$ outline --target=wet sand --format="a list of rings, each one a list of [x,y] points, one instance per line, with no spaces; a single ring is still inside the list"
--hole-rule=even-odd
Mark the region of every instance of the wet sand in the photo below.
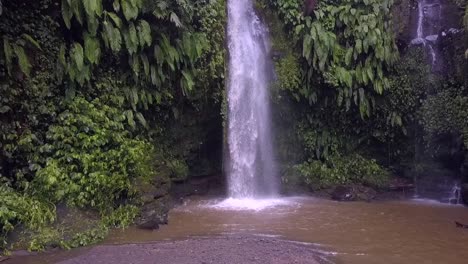
[[[223,264],[265,263],[278,264],[302,263],[312,264],[329,263],[321,253],[314,249],[312,245],[308,244],[302,244],[268,237],[240,236],[224,236],[212,238],[199,238],[180,241],[162,242],[139,244],[115,245],[104,245],[95,247],[81,255],[75,257],[58,263],[61,264],[129,264],[133,263],[146,264],[181,264],[208,263]]]

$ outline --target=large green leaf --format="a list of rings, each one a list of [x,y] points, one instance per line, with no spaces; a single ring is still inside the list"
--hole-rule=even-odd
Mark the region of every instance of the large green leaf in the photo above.
[[[105,37],[107,41],[108,45],[115,54],[121,50],[122,41],[122,37],[120,32],[118,28],[115,28],[112,24],[107,21],[104,22],[104,27]]]
[[[21,71],[27,76],[29,77],[30,75],[30,71],[32,67],[31,63],[30,63],[28,58],[25,52],[24,48],[18,45],[14,45],[13,47],[15,54],[18,59],[18,63]]]
[[[83,47],[78,43],[74,43],[71,52],[71,56],[78,70],[81,71],[83,70],[84,62],[84,56]]]
[[[70,29],[71,27],[71,19],[73,16],[73,12],[69,3],[70,2],[66,0],[62,0],[61,9],[62,13],[62,17],[64,21],[67,28]]]
[[[94,17],[96,13],[97,10],[98,0],[82,0],[83,5],[86,13],[89,17]]]
[[[139,12],[139,8],[133,4],[131,0],[121,0],[121,7],[124,15],[127,21],[129,21],[133,20],[137,18]]]
[[[92,64],[97,64],[99,60],[101,52],[101,50],[100,43],[98,39],[87,34],[86,34],[84,38],[85,44],[84,42],[85,48],[85,54],[88,61]]]
[[[106,12],[106,16],[107,14],[112,20],[116,26],[116,27],[120,29],[120,27],[121,29],[123,24],[121,18],[117,16],[118,15],[112,12]]]
[[[3,46],[5,58],[6,65],[8,72],[9,73],[11,74],[12,63],[13,57],[13,51],[11,46],[7,38],[4,37],[3,40]]]
[[[42,50],[42,49],[39,43],[33,38],[28,34],[24,34],[26,33],[22,34],[22,38],[25,40],[33,46],[40,50]]]
[[[149,24],[148,22],[144,20],[140,20],[138,26],[138,34],[141,46],[144,47],[145,45],[149,47],[152,43],[151,29]]]

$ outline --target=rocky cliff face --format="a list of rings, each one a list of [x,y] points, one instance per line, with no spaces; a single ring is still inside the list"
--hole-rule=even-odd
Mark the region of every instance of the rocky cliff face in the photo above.
[[[396,0],[394,4],[392,14],[393,12],[393,17],[394,31],[397,39],[397,43],[401,49],[407,46],[410,42],[412,37],[411,24],[411,12],[413,8],[413,4],[414,0]]]
[[[461,20],[462,13],[459,7],[453,2],[449,0],[395,0],[393,8],[393,16],[394,30],[399,43],[409,45],[413,39],[418,37],[418,23],[422,23],[422,29],[424,36],[436,36],[445,31],[447,32],[451,29],[459,30],[462,27]],[[422,20],[419,19],[422,14]],[[423,8],[420,12],[419,8]]]

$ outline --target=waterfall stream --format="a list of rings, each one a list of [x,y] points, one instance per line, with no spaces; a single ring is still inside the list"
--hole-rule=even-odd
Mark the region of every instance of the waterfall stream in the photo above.
[[[268,31],[255,13],[252,0],[228,0],[228,31],[229,71],[227,100],[228,104],[227,159],[228,164],[227,169],[229,197],[237,199],[254,199],[275,196],[278,192],[278,180],[273,151],[269,96],[269,87],[274,77],[273,65],[269,55],[269,45]]]
[[[411,44],[416,45],[422,45],[427,48],[427,52],[430,54],[432,67],[435,68],[438,61],[438,56],[435,48],[434,47],[438,40],[438,35],[441,28],[441,3],[437,0],[418,0],[418,16],[417,23],[416,34],[415,38],[411,42]]]

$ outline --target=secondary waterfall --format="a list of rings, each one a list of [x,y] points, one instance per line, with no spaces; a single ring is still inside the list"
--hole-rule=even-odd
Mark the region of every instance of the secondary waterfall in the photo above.
[[[410,44],[417,45],[424,45],[431,57],[431,63],[434,68],[438,60],[438,56],[436,52],[435,45],[438,39],[438,35],[441,30],[441,5],[439,0],[418,0],[418,16],[416,30],[416,35]]]
[[[446,67],[443,57],[440,51],[440,44],[444,37],[450,34],[453,35],[458,34],[460,30],[453,28],[456,24],[451,16],[455,13],[449,5],[449,1],[435,0],[417,0],[417,10],[413,13],[414,19],[413,36],[412,45],[420,45],[424,47],[429,57],[433,72],[442,73]],[[435,168],[429,172],[425,172],[425,175],[415,175],[415,197],[420,198],[437,200],[441,202],[457,204],[460,203],[460,196],[459,175],[451,171],[440,168]]]
[[[233,198],[258,198],[275,196],[278,192],[278,177],[273,151],[269,96],[269,87],[274,77],[273,65],[269,55],[269,44],[268,31],[255,13],[252,0],[228,0],[228,32],[229,70],[227,100],[228,104],[227,159],[228,164],[227,168],[229,196]]]

